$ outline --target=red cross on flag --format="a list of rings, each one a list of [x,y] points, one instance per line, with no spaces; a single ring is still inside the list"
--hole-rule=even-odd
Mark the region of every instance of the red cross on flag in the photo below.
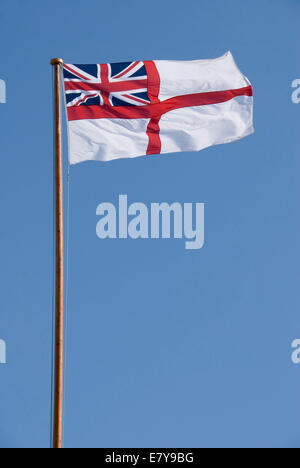
[[[69,132],[69,151],[70,165],[89,160],[108,161],[121,158],[131,158],[145,155],[169,153],[183,151],[198,151],[209,146],[234,141],[253,133],[253,93],[251,84],[238,68],[230,52],[219,58],[210,60],[182,61],[140,61],[106,64],[83,65],[65,64],[63,70]]]

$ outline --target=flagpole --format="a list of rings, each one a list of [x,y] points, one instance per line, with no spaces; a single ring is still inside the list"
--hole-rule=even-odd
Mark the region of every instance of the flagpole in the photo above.
[[[53,58],[50,63],[54,68],[54,139],[55,177],[55,214],[56,252],[55,307],[55,347],[54,370],[54,397],[53,420],[53,449],[62,448],[63,403],[63,196],[62,173],[62,150],[61,127],[62,118],[61,115],[61,99],[60,92],[61,88],[60,77],[60,69],[63,64],[63,60],[58,58]]]

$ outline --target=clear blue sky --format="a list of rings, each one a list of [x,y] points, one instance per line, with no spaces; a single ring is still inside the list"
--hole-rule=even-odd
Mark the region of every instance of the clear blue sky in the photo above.
[[[299,76],[300,5],[298,0],[169,0],[145,2],[135,0],[103,2],[96,0],[2,0],[0,6],[0,77],[7,82],[7,105],[0,104],[1,165],[0,178],[1,204],[0,337],[7,342],[8,364],[0,366],[0,447],[45,447],[49,446],[52,271],[52,77],[49,59],[58,56],[70,63],[97,63],[143,59],[179,59],[214,58],[231,49],[240,68],[253,83],[255,94],[255,134],[236,143],[210,148],[199,153],[185,153],[102,164],[90,162],[71,168],[71,199],[70,274],[65,422],[65,447],[300,447],[299,404],[300,367],[291,364],[291,341],[300,337],[300,252],[299,106],[291,103],[291,82]],[[128,194],[130,202],[206,202],[206,245],[201,251],[185,251],[182,241],[134,241],[130,240],[100,241],[96,236],[96,206],[103,201],[115,202],[119,194]]]

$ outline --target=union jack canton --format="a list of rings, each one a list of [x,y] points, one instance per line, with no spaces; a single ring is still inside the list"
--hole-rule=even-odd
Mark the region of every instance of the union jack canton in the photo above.
[[[132,106],[151,104],[148,96],[147,81],[147,74],[145,66],[143,62],[127,62],[122,63],[95,65],[64,65],[64,77],[66,92],[67,107],[85,105]]]

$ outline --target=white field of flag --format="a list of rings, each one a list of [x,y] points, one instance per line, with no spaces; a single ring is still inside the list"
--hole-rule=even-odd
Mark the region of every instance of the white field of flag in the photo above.
[[[184,151],[198,151],[213,145],[228,143],[254,133],[253,122],[253,93],[251,83],[241,72],[234,61],[232,54],[229,52],[216,59],[188,61],[139,61],[122,64],[87,65],[64,65],[64,81],[68,120],[69,140],[69,160],[71,165],[89,160],[106,161],[122,158],[132,158],[144,155],[172,153]],[[94,74],[88,73],[90,69],[96,70]],[[116,74],[115,69],[122,70]]]

